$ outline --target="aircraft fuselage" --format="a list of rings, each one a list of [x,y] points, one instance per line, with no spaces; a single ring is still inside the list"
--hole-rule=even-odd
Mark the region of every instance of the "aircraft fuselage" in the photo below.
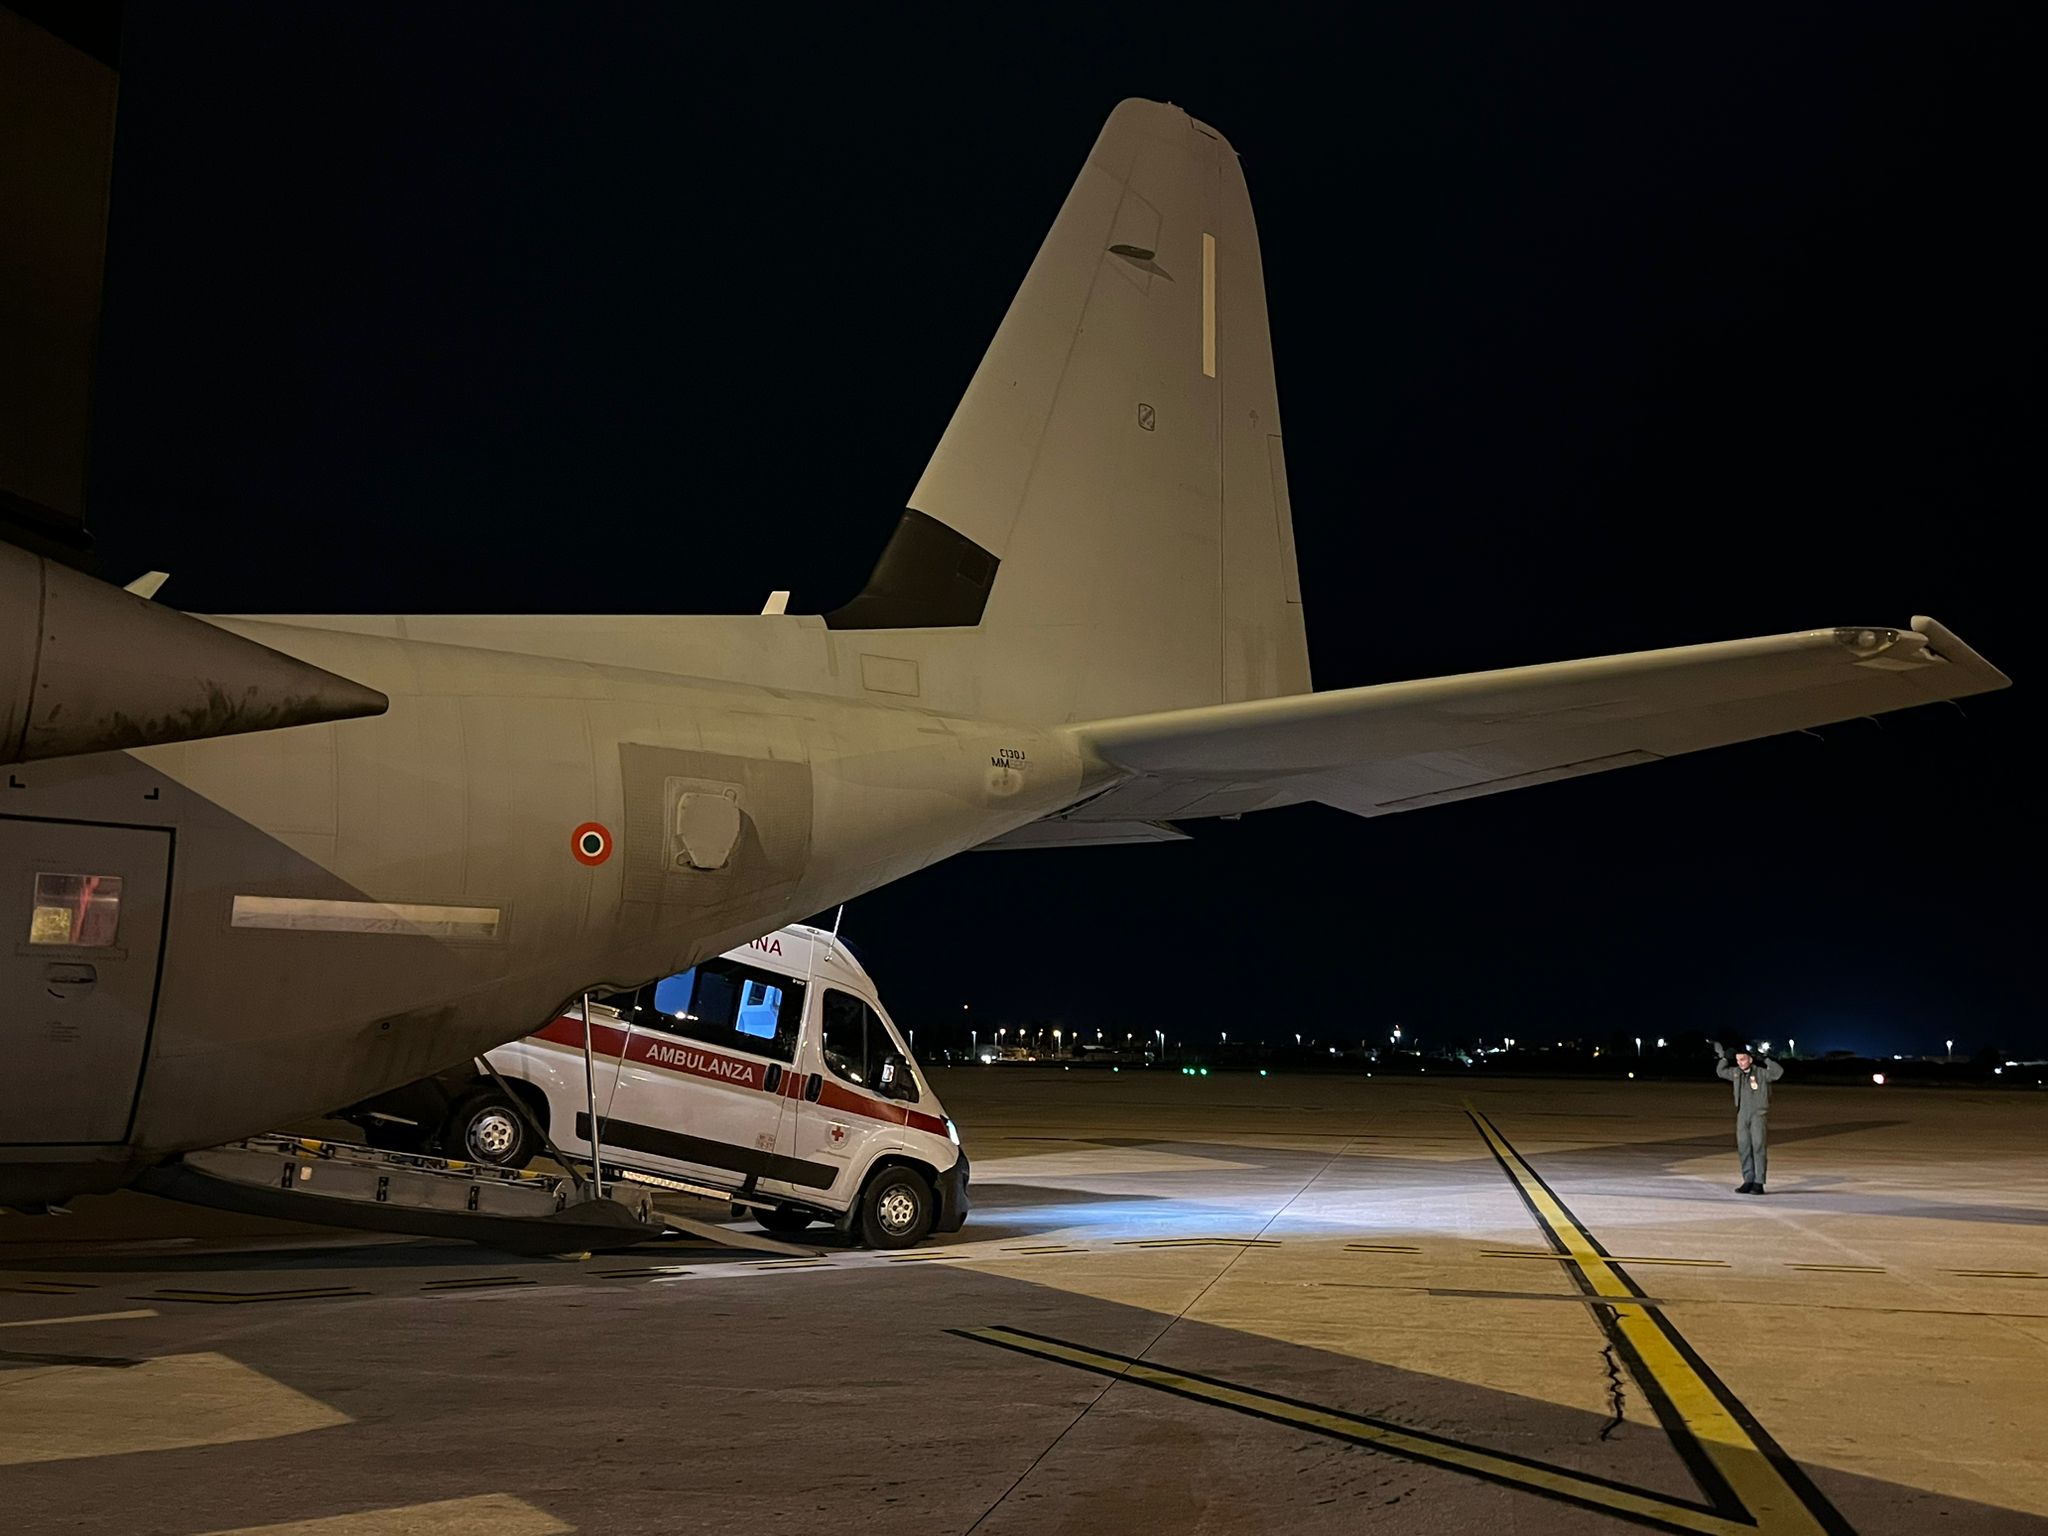
[[[148,1162],[327,1111],[517,1037],[582,989],[637,985],[1025,824],[1081,797],[1090,779],[1077,746],[1053,728],[999,725],[889,704],[511,652],[246,621],[223,625],[386,693],[391,708],[375,718],[18,765],[0,796],[0,854],[21,875],[122,876],[127,883],[118,942],[105,946],[16,943],[6,1004],[28,1044],[0,1092],[0,1200],[28,1201],[118,1185]]]

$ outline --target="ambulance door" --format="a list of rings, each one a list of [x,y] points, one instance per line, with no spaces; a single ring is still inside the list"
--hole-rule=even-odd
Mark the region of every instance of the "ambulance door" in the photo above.
[[[870,1000],[838,987],[824,986],[817,1010],[817,1051],[796,1108],[793,1154],[797,1159],[832,1171],[831,1202],[843,1208],[858,1194],[855,1185],[875,1157],[902,1144],[902,1127],[918,1094],[915,1077]]]
[[[786,1082],[796,1055],[805,991],[802,981],[721,958],[666,979],[643,993],[625,1038],[617,1088],[607,1101],[603,1071],[598,1082],[603,1146],[621,1162],[737,1188],[750,1179],[783,1177],[794,1171],[785,1146]],[[578,1115],[577,1135],[587,1141],[587,1114]]]

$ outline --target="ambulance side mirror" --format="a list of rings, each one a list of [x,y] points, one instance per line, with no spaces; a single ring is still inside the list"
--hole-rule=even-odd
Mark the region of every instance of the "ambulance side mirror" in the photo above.
[[[886,1097],[900,1099],[915,1099],[916,1091],[907,1059],[898,1052],[891,1050],[883,1052],[877,1074],[877,1088]]]

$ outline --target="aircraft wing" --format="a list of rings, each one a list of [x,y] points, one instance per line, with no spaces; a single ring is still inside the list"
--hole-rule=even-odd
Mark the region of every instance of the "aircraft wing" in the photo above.
[[[2002,688],[2010,680],[1934,620],[1915,617],[1911,629],[1839,628],[1141,715],[1071,727],[1100,759],[1130,776],[1065,815],[1069,821],[1154,821],[1231,814],[1312,799],[1365,817],[1387,814],[1655,760],[1686,752]]]

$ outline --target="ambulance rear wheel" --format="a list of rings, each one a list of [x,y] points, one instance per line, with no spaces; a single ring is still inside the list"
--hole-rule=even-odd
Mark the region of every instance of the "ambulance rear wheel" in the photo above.
[[[447,1157],[512,1168],[524,1168],[535,1154],[535,1139],[525,1110],[494,1085],[466,1095],[451,1112],[442,1139]]]
[[[859,1225],[864,1244],[877,1249],[911,1248],[929,1234],[937,1209],[930,1184],[916,1171],[905,1166],[886,1169],[869,1182],[859,1210]]]
[[[766,1210],[758,1210],[753,1213],[758,1224],[765,1230],[774,1234],[788,1235],[798,1233],[809,1227],[815,1219],[808,1213],[785,1205]]]

